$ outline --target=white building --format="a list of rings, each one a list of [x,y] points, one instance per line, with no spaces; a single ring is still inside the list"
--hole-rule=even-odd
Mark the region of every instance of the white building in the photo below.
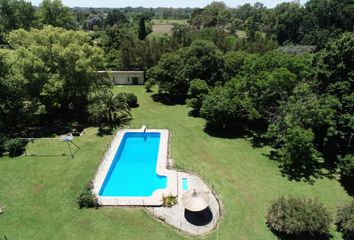
[[[112,83],[116,85],[143,85],[144,83],[144,71],[99,71],[99,73],[104,74],[108,74],[108,79],[104,79],[108,82]]]

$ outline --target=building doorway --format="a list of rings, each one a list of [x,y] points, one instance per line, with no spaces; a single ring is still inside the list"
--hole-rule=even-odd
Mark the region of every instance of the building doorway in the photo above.
[[[138,77],[134,77],[132,78],[133,84],[134,85],[138,85],[139,83],[139,78]]]

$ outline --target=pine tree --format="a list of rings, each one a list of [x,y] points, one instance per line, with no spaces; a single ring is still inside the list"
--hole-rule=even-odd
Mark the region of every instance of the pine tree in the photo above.
[[[139,27],[138,37],[140,40],[144,40],[146,38],[147,34],[147,33],[145,25],[145,21],[143,17],[140,18]]]

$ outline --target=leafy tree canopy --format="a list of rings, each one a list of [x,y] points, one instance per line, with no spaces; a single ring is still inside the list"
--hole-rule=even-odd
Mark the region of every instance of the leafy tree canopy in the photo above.
[[[74,27],[73,22],[73,16],[69,8],[63,5],[61,1],[62,0],[43,0],[41,4],[39,5],[38,14],[41,23],[47,25],[51,25],[55,27],[62,27],[68,29],[70,29]]]
[[[84,99],[91,88],[99,79],[97,74],[97,70],[103,67],[103,54],[101,49],[91,46],[89,37],[87,33],[78,31],[68,31],[61,28],[55,28],[51,26],[47,26],[40,30],[36,29],[32,29],[31,31],[17,30],[10,33],[8,40],[12,47],[16,49],[16,52],[19,57],[14,66],[18,73],[18,77],[23,84],[23,87],[32,103],[38,103],[38,111],[43,112],[54,110],[60,108],[66,108],[72,104],[78,103]]]

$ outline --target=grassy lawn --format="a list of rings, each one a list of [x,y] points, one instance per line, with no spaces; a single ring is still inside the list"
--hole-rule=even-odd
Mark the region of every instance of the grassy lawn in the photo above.
[[[168,128],[172,135],[172,157],[176,162],[178,168],[193,170],[204,178],[215,188],[224,206],[224,213],[218,231],[204,237],[208,239],[277,239],[264,224],[264,214],[273,200],[282,195],[303,196],[316,198],[322,202],[334,213],[337,204],[351,200],[337,181],[325,178],[316,180],[314,184],[299,182],[291,182],[281,175],[276,162],[268,159],[265,155],[269,150],[268,148],[254,149],[246,139],[226,139],[211,137],[203,131],[205,120],[188,116],[188,108],[182,105],[168,106],[154,102],[149,94],[145,92],[143,87],[121,87],[114,90],[132,92],[137,94],[140,106],[132,111],[134,119],[130,124],[131,128],[140,128],[143,123],[152,128]],[[107,208],[78,210],[76,203],[76,198],[81,189],[93,176],[105,150],[112,136],[100,137],[96,135],[97,129],[86,129],[86,134],[74,141],[82,148],[74,158],[66,157],[22,157],[11,159],[6,157],[0,158],[0,204],[6,207],[5,213],[0,216],[0,240],[5,233],[9,240],[16,239],[157,239],[189,239],[186,235],[178,233],[172,228],[161,223],[151,217],[141,209],[127,208]],[[332,227],[333,239],[342,239]]]

